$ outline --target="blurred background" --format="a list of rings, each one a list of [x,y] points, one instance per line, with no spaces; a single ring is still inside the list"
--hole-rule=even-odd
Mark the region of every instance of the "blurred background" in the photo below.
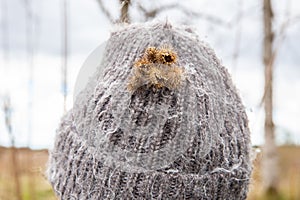
[[[300,199],[300,54],[300,2],[296,0],[255,0],[251,1],[239,0],[190,0],[184,1],[172,0],[29,0],[0,0],[0,107],[0,200],[23,199],[56,199],[45,177],[45,173],[49,150],[53,146],[56,129],[63,114],[72,107],[74,87],[81,66],[92,51],[109,38],[110,32],[116,28],[119,23],[134,23],[150,21],[169,21],[173,23],[189,25],[197,32],[200,38],[210,44],[223,64],[231,74],[241,96],[247,111],[252,136],[254,171],[250,187],[249,199]]]

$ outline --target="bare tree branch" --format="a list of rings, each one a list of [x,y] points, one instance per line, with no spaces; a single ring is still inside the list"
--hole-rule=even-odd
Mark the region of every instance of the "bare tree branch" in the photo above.
[[[200,13],[191,11],[185,8],[180,8],[180,10],[181,10],[188,16],[199,18],[203,19],[209,22],[214,24],[223,26],[224,27],[230,28],[231,24],[231,23],[225,21],[220,18],[219,18],[216,16],[211,15],[204,13]]]
[[[140,3],[138,3],[138,7],[144,14],[144,15],[148,21],[148,19],[153,19],[157,14],[165,10],[174,9],[174,8],[178,8],[178,4],[174,4],[166,5],[160,7],[149,11],[144,8]]]
[[[272,21],[274,17],[271,0],[263,0],[263,18],[264,32],[263,55],[263,61],[265,68],[265,77],[264,100],[265,120],[264,129],[265,133],[264,135],[265,141],[263,149],[262,172],[264,182],[265,186],[265,192],[268,198],[273,199],[278,199],[278,183],[279,179],[278,174],[278,153],[275,140],[275,125],[273,119],[273,84],[274,62],[274,51],[273,47],[274,41],[274,33],[272,29],[273,25]]]
[[[102,0],[97,0],[99,6],[101,10],[111,23],[114,23],[115,21],[111,14],[110,13],[104,6]]]
[[[184,13],[186,15],[190,17],[196,18],[200,18],[215,24],[227,27],[231,27],[230,23],[226,22],[220,18],[217,17],[212,15],[196,12],[190,10],[184,7],[177,4],[174,4],[164,5],[160,7],[149,11],[144,8],[139,2],[137,5],[138,7],[143,13],[146,18],[146,20],[151,19],[153,19],[159,13],[163,11],[173,9],[177,9]]]
[[[289,1],[287,1],[288,7],[287,5],[286,12],[286,19],[281,25],[278,33],[275,39],[277,39],[278,40],[277,45],[273,50],[270,59],[270,65],[273,65],[280,49],[286,37],[286,33],[289,26],[293,23],[296,18],[297,20],[297,16],[294,18],[290,18],[290,10]],[[266,89],[264,92],[260,103],[259,106],[262,106],[264,103],[266,96]],[[299,15],[298,17],[300,17]]]
[[[176,3],[171,4],[167,5],[163,5],[157,8],[151,10],[147,10],[140,2],[136,2],[137,7],[143,14],[146,20],[146,21],[154,18],[160,13],[167,10],[176,9],[180,11],[186,15],[186,16],[194,18],[200,18],[216,25],[219,25],[223,27],[229,28],[232,26],[232,22],[227,22],[223,20],[223,19],[216,16],[204,13],[195,12]],[[117,22],[126,23],[130,23],[129,10],[130,4],[132,3],[131,0],[119,0],[121,4],[121,14],[120,18]],[[115,23],[116,21],[108,10],[104,5],[102,0],[97,0],[99,6],[101,10],[111,23]]]
[[[237,15],[237,19],[236,24],[237,22],[237,28],[235,36],[235,40],[233,56],[232,73],[234,75],[238,64],[238,60],[240,51],[240,46],[242,34],[242,24],[241,22],[243,18],[243,0],[241,0],[239,3],[239,10]]]
[[[12,129],[12,120],[11,122],[12,114],[12,108],[10,100],[10,95],[9,97],[8,95],[4,97],[3,112],[4,110],[5,120],[5,124],[10,138],[11,146],[11,163],[13,167],[11,170],[12,170],[14,183],[15,187],[15,196],[17,200],[22,200],[21,191],[21,186],[19,177],[19,173],[18,160],[17,161],[18,155],[17,156],[18,152],[17,149],[15,146],[15,136]]]
[[[129,14],[129,6],[131,2],[129,1],[131,0],[120,0],[121,6],[121,11],[120,22],[123,23],[130,23]]]

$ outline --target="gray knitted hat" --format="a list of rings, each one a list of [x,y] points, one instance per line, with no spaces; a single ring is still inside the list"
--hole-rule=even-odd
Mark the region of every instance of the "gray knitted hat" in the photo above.
[[[63,118],[57,133],[55,145],[50,154],[48,177],[59,199],[229,199],[246,199],[251,172],[250,151],[250,136],[246,114],[240,99],[227,71],[220,63],[212,49],[200,40],[191,29],[183,27],[173,27],[167,23],[151,23],[126,26],[112,33],[106,44],[102,61],[93,77],[77,97],[73,108]]]

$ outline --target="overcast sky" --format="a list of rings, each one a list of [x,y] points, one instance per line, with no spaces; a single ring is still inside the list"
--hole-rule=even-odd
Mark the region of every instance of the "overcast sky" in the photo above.
[[[0,102],[1,106],[0,117],[0,145],[9,145],[9,138],[5,126],[2,100],[5,95],[9,95],[11,99],[13,132],[18,146],[25,146],[29,143],[32,148],[47,148],[52,146],[56,128],[63,113],[63,99],[61,89],[62,15],[62,0],[1,0],[0,58]],[[201,39],[209,43],[215,50],[218,57],[231,73],[244,102],[249,116],[253,144],[261,144],[263,140],[263,109],[259,105],[263,92],[264,73],[261,59],[262,45],[262,0],[247,1],[229,0],[220,1],[214,0],[189,0],[182,3],[185,9],[206,15],[214,16],[221,24],[213,23],[203,18],[192,17],[177,9],[168,10],[159,14],[156,20],[163,21],[167,19],[171,22],[189,24],[196,29]],[[275,45],[279,47],[278,56],[275,62],[274,91],[275,103],[274,120],[277,126],[277,134],[279,143],[290,137],[294,143],[300,144],[300,65],[300,36],[300,4],[298,0],[284,1],[276,0],[274,4],[275,15],[274,26],[276,33],[280,32],[280,28],[289,18],[291,23],[287,27],[285,40],[281,43],[275,40]],[[69,49],[68,72],[69,91],[67,108],[71,109],[73,100],[73,88],[80,68],[90,53],[103,42],[108,39],[110,31],[114,29],[110,22],[101,12],[96,0],[71,0],[69,4]],[[142,0],[143,5],[148,9],[153,9],[163,5],[172,4],[175,0],[148,1]],[[118,0],[106,1],[105,7],[112,13],[113,18],[118,19]],[[131,12],[134,22],[143,22],[143,18],[133,3]],[[233,57],[236,47],[236,38],[238,30],[240,30],[240,41],[238,58],[234,65]],[[29,82],[31,60],[33,64],[33,83]],[[28,17],[25,1],[30,3],[28,7],[33,17]],[[30,96],[32,96],[32,115],[29,111]],[[32,55],[28,50],[29,46],[33,51]]]

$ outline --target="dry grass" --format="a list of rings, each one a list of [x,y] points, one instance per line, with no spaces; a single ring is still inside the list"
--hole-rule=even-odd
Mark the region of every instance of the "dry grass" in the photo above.
[[[283,146],[279,148],[279,167],[280,171],[279,182],[279,196],[272,199],[279,200],[300,200],[300,146]],[[250,187],[250,192],[248,196],[248,200],[260,200],[271,199],[263,195],[263,181],[261,177],[260,165],[262,157],[261,153],[257,155],[257,156],[254,162],[254,171],[252,175],[252,179]]]
[[[48,157],[48,152],[45,150],[32,151],[32,150],[25,148],[17,149],[18,166],[12,166],[11,157],[11,149],[5,148],[0,147],[0,200],[12,200],[17,199],[15,187],[15,181],[13,178],[13,171],[16,170],[18,171],[18,178],[20,183],[21,193],[22,200],[52,200],[56,199],[50,185],[47,181],[45,175],[46,165]]]
[[[29,149],[21,148],[23,149],[18,149],[18,168],[21,191],[22,200],[52,200],[56,199],[50,185],[45,177],[45,172],[48,156],[48,152],[44,150],[33,151]],[[300,147],[292,146],[279,147],[280,161],[279,159],[280,169],[280,180],[279,184],[280,190],[280,198],[275,198],[281,200],[296,200],[300,199]],[[13,200],[17,199],[15,192],[15,187],[12,175],[15,168],[16,167],[11,165],[11,149],[0,147],[0,200]],[[263,200],[267,198],[262,193],[263,184],[259,168],[261,159],[261,155],[259,154],[254,162],[255,169],[253,174],[252,181],[250,188],[250,192],[247,200]]]

